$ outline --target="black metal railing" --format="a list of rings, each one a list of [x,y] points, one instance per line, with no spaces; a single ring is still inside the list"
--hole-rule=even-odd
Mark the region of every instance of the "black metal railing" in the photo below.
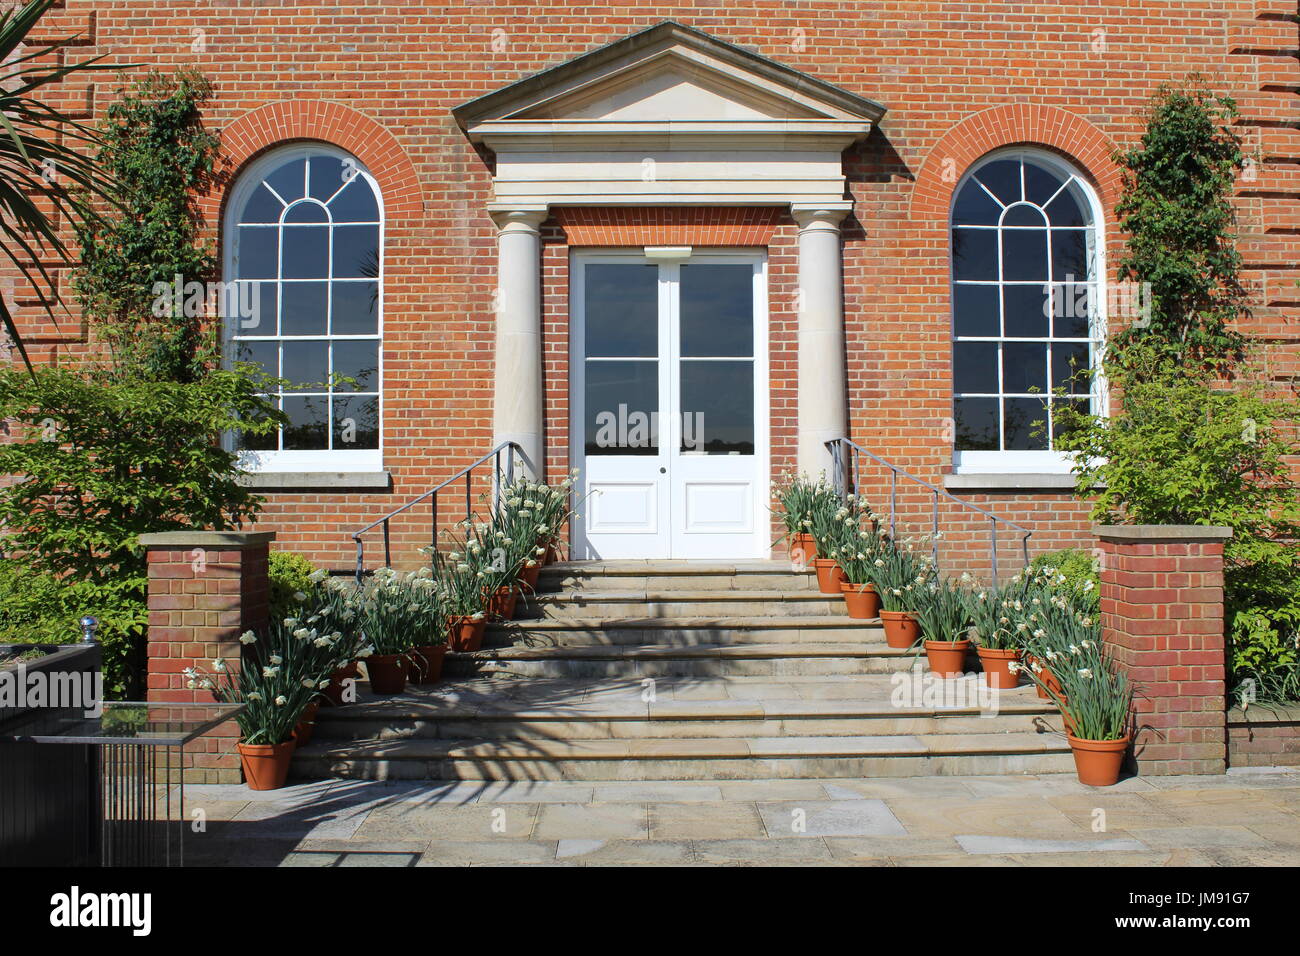
[[[1021,533],[1021,548],[1024,567],[1029,565],[1029,541],[1032,531],[1021,525],[996,515],[931,484],[865,449],[845,437],[825,442],[832,456],[833,479],[835,490],[844,498],[861,490],[861,458],[867,458],[889,470],[889,504],[888,527],[891,540],[896,536],[896,523],[898,516],[898,481],[900,477],[927,490],[933,498],[931,537],[932,557],[935,567],[939,568],[940,516],[940,498],[946,499],[989,520],[989,552],[993,591],[998,588],[998,524]]]
[[[512,483],[515,476],[516,457],[522,457],[522,447],[511,440],[501,443],[472,463],[438,485],[352,534],[356,547],[356,565],[355,572],[358,583],[362,582],[366,573],[364,536],[377,527],[382,527],[385,566],[392,566],[391,520],[428,500],[430,504],[431,527],[430,544],[436,549],[439,520],[439,494],[464,480],[465,520],[473,516],[473,475],[475,470],[491,461],[492,499],[493,514],[499,509],[502,488]]]

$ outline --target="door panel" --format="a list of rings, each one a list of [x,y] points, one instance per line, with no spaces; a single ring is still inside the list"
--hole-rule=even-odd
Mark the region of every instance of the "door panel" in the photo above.
[[[576,554],[587,558],[746,558],[766,555],[769,548],[764,520],[767,484],[767,411],[765,266],[761,256],[750,254],[701,254],[684,263],[649,263],[637,254],[574,253],[571,288],[574,464],[582,470]]]

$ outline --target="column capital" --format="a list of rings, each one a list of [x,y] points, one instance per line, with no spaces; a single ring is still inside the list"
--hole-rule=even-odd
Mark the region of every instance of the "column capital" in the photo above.
[[[799,225],[801,231],[829,231],[838,232],[840,223],[852,210],[852,202],[845,201],[836,203],[808,204],[791,204],[791,215]]]
[[[548,207],[543,205],[499,208],[489,208],[488,212],[501,233],[521,233],[538,234],[541,223],[549,216]]]

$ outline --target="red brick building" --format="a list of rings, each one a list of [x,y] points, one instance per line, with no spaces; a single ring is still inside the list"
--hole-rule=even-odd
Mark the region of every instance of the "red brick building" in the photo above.
[[[1120,3],[699,3],[620,6],[380,3],[318,8],[277,0],[68,2],[42,30],[85,33],[85,51],[166,69],[193,65],[217,84],[209,124],[223,135],[224,185],[205,202],[229,280],[255,284],[259,312],[229,328],[232,351],[304,383],[344,374],[354,381],[288,392],[281,399],[294,424],[253,462],[269,504],[258,526],[319,561],[343,568],[353,560],[352,534],[508,439],[549,479],[580,467],[585,498],[574,544],[577,555],[743,558],[766,554],[776,533],[767,510],[773,476],[828,466],[827,440],[843,437],[968,501],[1032,528],[1035,551],[1094,543],[1064,462],[1033,422],[1053,415],[1044,397],[1062,384],[1084,404],[1103,400],[1071,386],[1071,365],[1087,364],[1106,326],[1120,241],[1113,214],[1120,179],[1110,154],[1139,135],[1144,107],[1159,85],[1197,71],[1238,100],[1252,160],[1239,186],[1240,242],[1255,299],[1251,331],[1266,339],[1272,375],[1300,374],[1295,329],[1300,222],[1298,5],[1276,0]],[[988,526],[944,502],[945,548],[979,555]],[[78,331],[49,326],[29,307],[29,339],[38,355],[78,350]],[[393,524],[395,559],[429,540],[431,514],[422,506]],[[905,528],[929,529],[933,502],[927,492],[901,498]],[[108,77],[71,98],[94,116],[109,103]],[[866,470],[862,490],[885,507],[886,473]],[[1042,308],[1049,287],[1082,310]],[[1018,543],[1002,539],[1008,567]]]

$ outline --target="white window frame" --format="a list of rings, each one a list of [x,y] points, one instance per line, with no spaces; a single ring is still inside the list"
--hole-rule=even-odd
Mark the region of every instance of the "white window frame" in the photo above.
[[[223,274],[227,282],[235,281],[238,261],[239,216],[252,193],[275,168],[300,158],[324,154],[352,164],[369,185],[376,199],[379,231],[377,326],[377,381],[375,389],[379,399],[378,433],[380,446],[375,449],[347,449],[242,451],[239,455],[241,469],[255,473],[307,473],[311,472],[374,473],[383,471],[385,406],[383,353],[384,349],[385,235],[386,220],[383,194],[373,176],[355,156],[335,146],[318,141],[283,146],[273,149],[253,162],[241,173],[230,194],[223,220]],[[234,360],[234,336],[228,322],[222,321],[223,356],[228,367]],[[330,335],[327,340],[372,340],[376,335]],[[233,436],[227,435],[226,447],[233,448]],[[304,336],[309,339],[318,339],[322,336]],[[277,335],[275,341],[285,341]]]
[[[955,363],[956,325],[956,300],[955,251],[953,215],[960,192],[983,167],[995,161],[1010,159],[1030,160],[1047,168],[1064,179],[1068,188],[1071,179],[1079,185],[1091,215],[1095,246],[1095,278],[1087,280],[1095,283],[1096,292],[1089,332],[1092,359],[1095,369],[1104,345],[1107,325],[1107,297],[1108,282],[1104,210],[1095,190],[1080,171],[1051,152],[1035,148],[1014,147],[994,151],[982,157],[965,172],[952,193],[947,233],[950,283],[950,353]],[[951,393],[953,430],[953,472],[958,474],[1068,474],[1073,462],[1067,453],[1051,450],[957,450],[956,445],[956,392],[954,379]],[[1093,378],[1090,393],[1092,411],[1096,414],[1107,414],[1107,390],[1104,378],[1098,375]],[[979,284],[1003,286],[1000,242],[998,256],[998,279]],[[1000,331],[997,337],[978,337],[962,336],[962,340],[1016,341],[1003,336]],[[998,227],[968,227],[996,232]],[[1050,371],[1051,356],[1050,343],[1046,362]],[[999,369],[999,388],[1002,379]]]

